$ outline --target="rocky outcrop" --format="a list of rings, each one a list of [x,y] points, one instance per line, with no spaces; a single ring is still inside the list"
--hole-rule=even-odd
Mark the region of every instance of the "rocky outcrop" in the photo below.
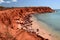
[[[33,16],[30,15],[37,13],[40,13],[38,14],[42,13],[46,13],[50,12],[48,13],[55,11],[48,7],[21,7],[19,8],[12,8],[4,9],[0,11],[0,40],[49,40],[44,38],[40,36],[38,36],[35,32],[31,31],[33,32],[29,31],[32,30],[32,26],[31,26],[32,24],[32,20],[29,19]],[[31,27],[31,28],[30,30],[28,27]],[[20,28],[18,28],[18,24],[19,26]],[[21,26],[22,27],[20,27],[20,26]],[[21,32],[21,30],[22,30],[22,31]]]
[[[7,7],[3,8],[5,7],[0,7],[0,11],[11,9],[17,9],[23,12],[23,13],[28,12],[35,12],[44,13],[49,12],[53,12],[55,10],[53,10],[49,7],[17,7],[7,8],[9,7],[5,8]]]

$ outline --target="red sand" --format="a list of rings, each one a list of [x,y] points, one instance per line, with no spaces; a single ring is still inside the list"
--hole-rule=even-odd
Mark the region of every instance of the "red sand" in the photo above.
[[[3,11],[0,11],[0,40],[48,40],[49,39],[50,40],[50,36],[48,36],[48,34],[42,34],[44,32],[45,33],[45,31],[42,29],[42,30],[40,29],[40,35],[37,34],[36,33],[35,31],[30,31],[36,28],[35,25],[34,21],[32,25],[32,21],[30,20],[31,17],[30,14],[35,14],[35,13],[45,13],[45,12],[53,12],[53,10],[51,8],[48,7],[11,8],[11,9],[3,10]],[[26,9],[28,9],[28,11]],[[32,29],[32,27],[34,28]],[[21,25],[19,26],[19,25]],[[36,9],[36,10],[35,9]],[[29,12],[28,12],[29,11]],[[33,25],[33,26],[32,26]],[[21,28],[20,27],[21,27]],[[30,28],[29,28],[30,27]],[[41,36],[40,36],[41,35]]]

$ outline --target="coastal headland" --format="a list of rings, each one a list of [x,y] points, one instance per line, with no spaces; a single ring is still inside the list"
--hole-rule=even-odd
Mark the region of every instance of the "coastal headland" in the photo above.
[[[33,14],[38,14],[39,13],[39,14],[50,13],[54,12],[54,10],[49,7],[12,7],[12,8],[6,8],[6,7],[5,8],[4,7],[0,8],[0,40],[51,40],[50,36],[48,36],[48,33],[45,34],[42,34],[43,31],[45,33],[45,31],[42,30],[42,29],[40,29],[35,26],[38,24],[36,22],[34,22],[34,20],[31,19]],[[38,35],[38,34],[41,34],[41,35]],[[35,29],[36,27],[37,29]],[[37,30],[35,31],[35,30]],[[34,24],[35,24],[35,25]],[[35,29],[35,30],[34,30]],[[41,30],[42,30],[42,31]],[[40,33],[39,32],[40,32]]]

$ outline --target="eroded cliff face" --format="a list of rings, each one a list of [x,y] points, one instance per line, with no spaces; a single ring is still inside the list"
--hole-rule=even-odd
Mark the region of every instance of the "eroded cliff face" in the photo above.
[[[20,10],[21,14],[23,11],[23,13],[28,12],[35,12],[36,13],[37,12],[41,13],[45,12],[43,13],[49,12],[53,12],[55,10],[53,10],[49,7],[16,7],[8,8],[4,7],[6,8],[3,7],[1,9],[0,7],[0,11],[11,9],[13,9]]]
[[[38,37],[36,33],[32,31],[31,33],[31,30],[33,30],[31,24],[32,26],[32,20],[29,19],[33,16],[30,15],[37,13],[40,13],[38,14],[43,13],[53,12],[55,10],[50,9],[52,8],[46,7],[22,7],[20,8],[13,8],[7,9],[0,11],[0,40],[49,40],[47,39],[46,39],[40,36]],[[32,29],[27,28],[30,27]],[[19,25],[20,28],[18,28]],[[21,30],[22,30],[22,31],[21,32]]]

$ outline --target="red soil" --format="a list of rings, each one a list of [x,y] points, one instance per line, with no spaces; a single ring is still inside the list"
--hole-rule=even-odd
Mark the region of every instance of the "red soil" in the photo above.
[[[31,14],[40,13],[41,13],[53,12],[53,10],[51,8],[47,7],[24,7],[26,8],[23,7],[21,8],[13,8],[5,10],[0,11],[0,40],[48,40],[42,37],[37,35],[37,34],[26,31],[26,30],[17,28],[18,24],[22,25],[21,26],[26,28],[27,29],[27,25],[32,25],[31,20],[30,21]],[[19,22],[15,22],[18,21],[19,20]],[[26,25],[26,26],[25,27],[25,25]]]

